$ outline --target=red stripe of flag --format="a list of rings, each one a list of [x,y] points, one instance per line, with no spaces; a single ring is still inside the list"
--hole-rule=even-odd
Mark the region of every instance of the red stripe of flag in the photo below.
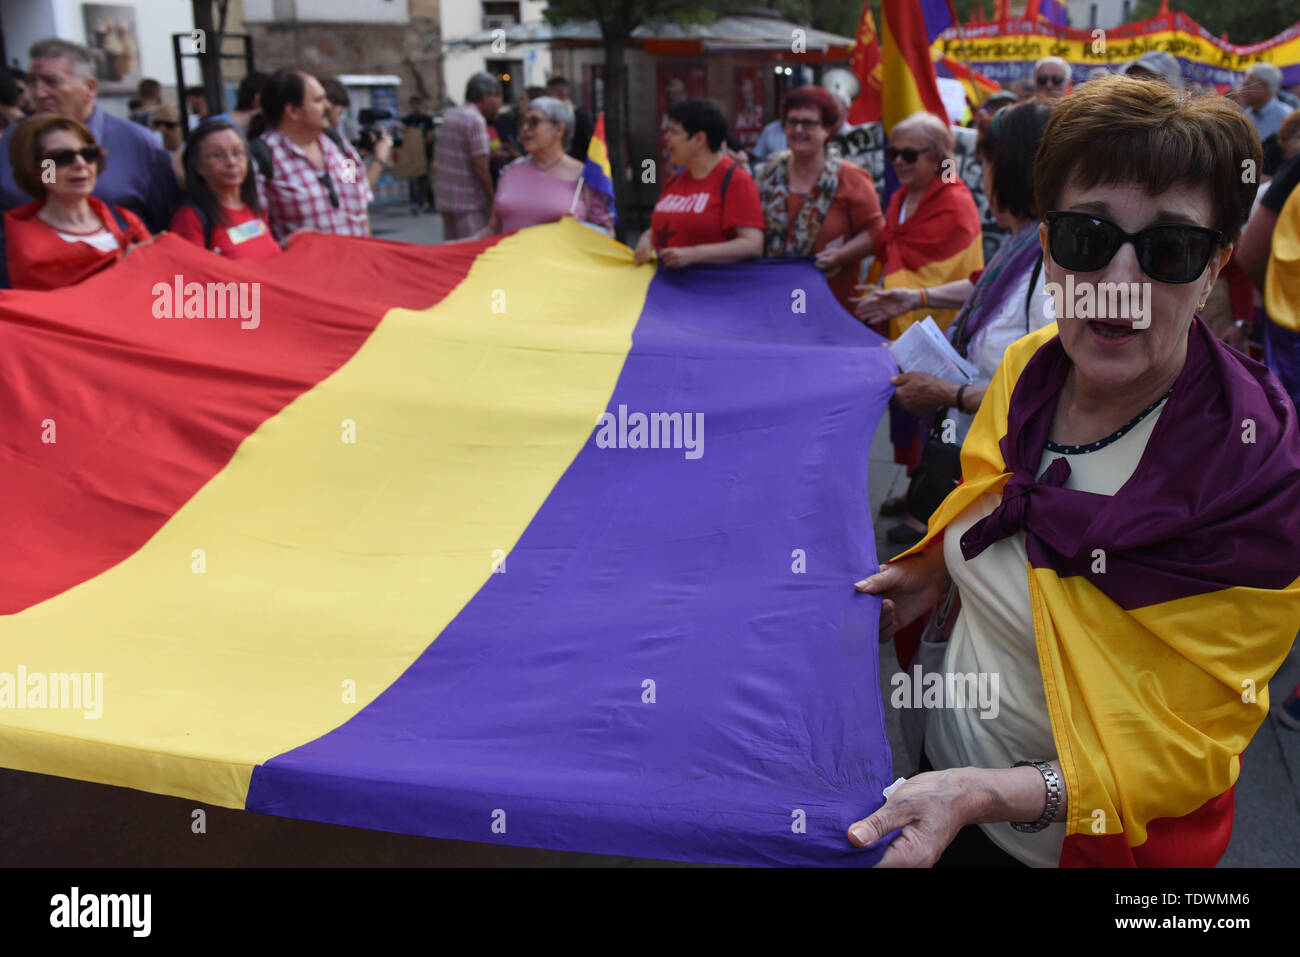
[[[924,109],[948,122],[947,113],[938,89],[926,24],[921,7],[911,0],[884,0],[882,10],[885,32],[894,44],[892,52],[889,43],[882,44],[882,55],[885,59],[886,92],[891,98],[895,95],[893,90],[889,90],[889,81],[906,82],[910,79]],[[886,132],[906,116],[890,116],[891,110],[886,109]],[[887,61],[895,52],[902,64],[891,64]]]
[[[304,233],[279,257],[251,262],[216,256],[175,236],[164,235],[108,270],[74,286],[51,291],[8,291],[0,299],[0,408],[5,409],[0,458],[0,614],[16,613],[109,569],[138,550],[229,461],[238,447],[259,425],[348,362],[391,307],[428,308],[460,284],[476,257],[496,240],[432,247]],[[241,328],[241,318],[160,318],[161,297],[174,298],[176,278],[185,284],[239,283],[258,288],[258,325]]]

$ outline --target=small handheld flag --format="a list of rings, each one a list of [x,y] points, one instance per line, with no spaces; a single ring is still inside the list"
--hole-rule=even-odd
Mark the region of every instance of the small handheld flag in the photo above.
[[[603,111],[598,115],[588,148],[583,177],[587,185],[607,197],[614,224],[618,222],[611,168],[606,140],[604,116]]]

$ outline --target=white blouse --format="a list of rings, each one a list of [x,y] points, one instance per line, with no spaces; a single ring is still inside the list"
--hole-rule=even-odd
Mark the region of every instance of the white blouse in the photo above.
[[[68,243],[84,242],[102,251],[109,252],[119,250],[119,244],[112,232],[105,228],[98,232],[88,235],[81,235],[63,232],[56,229],[55,234]]]
[[[1055,321],[1053,298],[1046,292],[1044,271],[1040,267],[1027,313],[1026,306],[1031,272],[1025,274],[1004,299],[993,318],[972,339],[968,348],[968,360],[979,369],[979,375],[973,384],[977,386],[988,386],[1007,348],[1018,339]],[[950,408],[946,414],[953,416],[956,427],[956,441],[963,441],[974,416]]]

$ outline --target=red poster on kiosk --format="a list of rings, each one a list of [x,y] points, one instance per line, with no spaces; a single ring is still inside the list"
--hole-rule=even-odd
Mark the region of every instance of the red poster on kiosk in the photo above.
[[[669,162],[662,135],[667,125],[667,111],[673,105],[687,98],[708,96],[707,69],[703,66],[670,66],[660,65],[657,69],[657,110],[659,138],[656,144],[660,161],[660,183],[665,182],[675,171]]]
[[[762,130],[767,121],[764,103],[764,91],[760,69],[756,67],[735,68],[734,119],[734,131],[743,148],[749,153],[757,143]]]

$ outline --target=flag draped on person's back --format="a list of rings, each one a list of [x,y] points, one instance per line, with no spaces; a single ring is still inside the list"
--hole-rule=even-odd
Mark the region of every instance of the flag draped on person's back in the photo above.
[[[1186,360],[1132,476],[1113,497],[1075,489],[1067,456],[1044,452],[1059,397],[1073,368],[1054,323],[1009,345],[961,448],[962,481],[931,516],[926,536],[895,562],[944,540],[968,562],[1013,534],[1027,565],[1027,583],[1041,685],[1068,805],[1063,808],[1061,866],[1213,867],[1222,857],[1232,833],[1234,788],[1242,767],[1241,755],[1269,712],[1268,683],[1288,654],[1300,612],[1300,497],[1295,409],[1266,369],[1225,345],[1198,318],[1186,335]],[[959,517],[971,514],[986,497],[1001,501],[993,512],[958,531]]]

